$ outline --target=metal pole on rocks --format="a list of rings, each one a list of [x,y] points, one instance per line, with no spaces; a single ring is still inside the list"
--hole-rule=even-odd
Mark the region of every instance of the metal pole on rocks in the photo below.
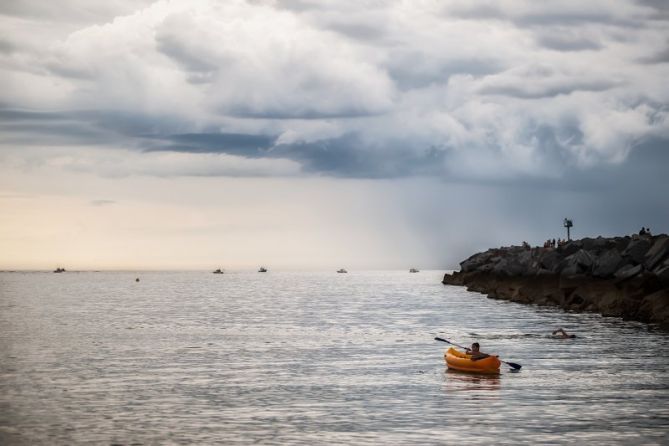
[[[563,226],[567,228],[567,239],[569,242],[570,238],[570,229],[573,225],[573,224],[572,220],[565,218],[563,224]]]

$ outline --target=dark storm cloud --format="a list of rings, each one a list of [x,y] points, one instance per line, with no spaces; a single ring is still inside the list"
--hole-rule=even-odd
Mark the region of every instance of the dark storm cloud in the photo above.
[[[27,122],[60,121],[72,119],[72,113],[66,113],[24,110],[8,108],[5,106],[0,105],[0,121],[7,122]]]
[[[548,14],[540,13],[532,13],[518,16],[511,19],[517,25],[523,27],[545,26],[556,25],[569,26],[591,24],[598,24],[606,26],[614,25],[621,27],[632,27],[639,26],[644,18],[624,17],[617,16],[606,11],[597,12],[592,11],[587,13],[552,13]]]
[[[299,108],[289,109],[283,107],[274,109],[266,107],[260,109],[250,104],[245,105],[241,104],[239,105],[222,107],[219,111],[219,114],[241,118],[269,120],[311,120],[359,118],[378,115],[383,112],[376,112],[353,106],[347,108],[334,111],[326,111],[322,110],[317,107],[303,106]]]
[[[537,42],[538,44],[547,48],[559,51],[574,51],[597,50],[601,49],[604,46],[599,42],[586,38],[578,36],[561,35],[556,33],[557,34],[542,34],[537,37]]]
[[[530,196],[538,193],[561,190],[598,196],[606,195],[608,201],[621,203],[621,212],[622,207],[634,205],[634,201],[660,203],[665,201],[665,191],[669,189],[669,176],[663,174],[669,164],[669,139],[652,138],[639,144],[623,164],[600,164],[587,170],[576,168],[570,159],[564,157],[564,152],[560,150],[556,137],[550,129],[543,129],[544,137],[542,147],[548,161],[547,166],[557,172],[557,176],[539,176],[525,175],[507,179],[487,181],[482,179],[475,183],[506,187],[517,187]],[[669,207],[658,205],[655,211],[669,217]]]
[[[167,117],[152,117],[115,112],[103,112],[94,110],[62,112],[45,112],[0,108],[0,141],[7,143],[16,143],[42,145],[82,144],[120,142],[128,143],[128,138],[132,138],[133,144],[146,151],[169,151],[199,153],[226,153],[249,157],[260,157],[269,150],[276,140],[276,136],[234,133],[195,133],[173,134],[167,133],[179,124]]]
[[[165,113],[145,114],[133,111],[97,110],[82,110],[73,113],[80,122],[84,122],[96,127],[123,137],[138,137],[168,134],[179,130],[188,128],[190,126],[166,110]]]
[[[0,140],[6,143],[10,143],[30,145],[45,145],[49,146],[70,144],[77,145],[93,145],[115,143],[126,145],[133,144],[132,140],[149,135],[173,130],[180,124],[167,116],[152,117],[141,114],[134,114],[110,111],[90,110],[62,111],[40,111],[9,108],[0,106]]]
[[[157,138],[153,150],[164,150],[194,153],[223,153],[254,158],[265,156],[272,144],[275,138],[269,136],[232,133],[190,133],[188,134],[168,135]]]
[[[88,0],[61,0],[57,2],[47,2],[39,0],[3,0],[0,4],[0,14],[30,19],[45,19],[56,22],[77,23],[90,23],[103,22],[110,20],[119,15],[130,13],[138,8],[149,4],[154,0],[143,0],[104,2],[93,6]]]
[[[659,51],[652,55],[647,57],[643,57],[638,59],[640,63],[652,65],[655,64],[660,64],[669,63],[669,44],[665,49]]]
[[[16,49],[18,49],[17,45],[10,41],[5,39],[0,39],[0,52],[2,53],[9,54],[13,53]]]
[[[172,35],[160,34],[156,37],[157,49],[162,53],[176,61],[188,71],[197,73],[210,75],[218,69],[218,65],[214,62],[194,53],[180,41]]]
[[[571,191],[575,194],[581,194],[589,203],[579,204],[573,211],[581,215],[581,225],[585,234],[600,235],[613,235],[628,233],[637,231],[641,225],[652,225],[656,231],[669,232],[669,207],[667,203],[666,192],[669,188],[669,178],[666,174],[666,168],[669,164],[669,139],[651,138],[637,145],[624,164],[610,165],[602,164],[586,171],[575,169],[566,171],[559,184],[555,185],[553,189]]]
[[[539,5],[534,2],[521,2],[518,7],[512,3],[496,5],[481,5],[465,3],[466,6],[459,6],[443,10],[446,15],[472,20],[498,20],[510,22],[520,27],[561,26],[576,26],[588,24],[612,25],[626,27],[638,26],[646,16],[641,17],[617,14],[613,8],[574,8],[573,5],[561,7],[559,2],[548,2],[544,5]]]
[[[432,84],[447,83],[451,76],[457,74],[465,74],[475,76],[480,76],[497,73],[503,70],[501,61],[472,58],[465,59],[435,60],[428,54],[418,51],[398,51],[393,53],[393,57],[387,62],[387,69],[389,74],[401,89],[408,89],[425,87]]]
[[[155,137],[161,135],[168,135],[176,129],[184,126],[181,120],[168,114],[152,115],[110,110],[42,111],[12,108],[5,104],[0,106],[0,125],[4,125],[7,130],[29,129],[31,132],[55,135],[61,133],[56,129],[69,127],[73,134],[88,134],[92,132],[98,134],[117,135],[117,138],[132,137]]]
[[[435,147],[425,147],[418,150],[413,147],[377,147],[370,152],[368,145],[362,141],[360,135],[351,134],[310,143],[274,144],[275,137],[263,135],[228,134],[181,134],[150,140],[151,151],[171,151],[191,153],[221,153],[255,159],[264,158],[285,159],[298,162],[302,166],[303,172],[345,178],[394,178],[421,175],[437,176],[445,159],[445,152]]]
[[[5,144],[36,145],[92,145],[103,144],[123,140],[124,136],[99,126],[88,119],[82,119],[81,112],[49,112],[0,108],[0,141]]]
[[[650,19],[657,20],[669,20],[669,2],[662,0],[637,0],[637,3],[643,6],[649,7],[655,9]]]
[[[555,179],[573,170],[586,173],[605,165],[624,166],[639,148],[639,141],[668,134],[666,66],[669,56],[662,18],[668,7],[661,1],[616,2],[492,2],[486,5],[462,1],[439,3],[369,2],[363,10],[359,2],[291,0],[217,3],[203,0],[191,9],[175,2],[155,2],[145,9],[126,0],[74,14],[86,1],[69,0],[62,3],[62,15],[54,5],[36,1],[4,3],[0,10],[13,31],[0,45],[2,75],[8,86],[3,92],[0,116],[3,143],[31,145],[113,145],[142,153],[170,151],[195,154],[220,153],[249,159],[292,160],[302,167],[291,172],[358,178],[391,178],[411,176],[435,176],[462,181],[535,181],[543,176]],[[25,16],[41,25],[24,31]],[[49,30],[66,22],[67,32]],[[96,26],[72,25],[91,22]]]
[[[354,39],[366,41],[373,41],[382,40],[388,37],[388,33],[384,26],[365,23],[349,23],[333,23],[328,25],[327,28],[334,31],[351,38]]]
[[[600,165],[584,175],[578,175],[582,178],[595,178],[599,182],[609,187],[615,184],[618,193],[626,198],[626,203],[630,204],[636,199],[651,199],[650,201],[657,203],[658,211],[667,215],[669,208],[666,204],[666,191],[669,191],[669,175],[666,175],[666,170],[669,165],[669,139],[651,138],[638,144],[627,159],[625,164],[617,165]]]
[[[93,127],[84,126],[80,123],[64,122],[52,122],[47,125],[41,125],[25,123],[8,125],[0,124],[0,141],[4,144],[35,146],[71,145],[75,146],[86,145],[101,145],[119,140],[119,138]]]
[[[509,85],[492,85],[481,88],[480,92],[483,94],[508,96],[525,99],[529,99],[548,98],[580,91],[602,92],[617,86],[617,82],[607,81],[586,81],[574,80],[570,82],[560,83],[556,85],[527,84]]]
[[[351,134],[342,137],[313,143],[282,145],[277,146],[273,151],[277,156],[284,157],[300,162],[306,172],[351,178],[395,178],[416,175],[437,175],[441,170],[441,164],[444,158],[444,152],[431,147],[416,148],[410,147],[378,147],[372,150],[361,140],[359,135]]]

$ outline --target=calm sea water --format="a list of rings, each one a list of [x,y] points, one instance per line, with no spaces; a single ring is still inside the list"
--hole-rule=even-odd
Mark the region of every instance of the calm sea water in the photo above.
[[[591,315],[574,314],[488,299],[462,288],[440,285],[441,271],[405,272],[293,273],[272,271],[268,273],[141,273],[135,283],[136,273],[0,273],[0,444],[306,444],[608,444],[669,444],[669,334],[644,325]],[[443,359],[444,344],[432,340],[436,334],[462,344],[480,341],[482,349],[523,365],[522,371],[488,378],[448,372]],[[549,332],[560,326],[580,336],[573,340],[550,339]]]

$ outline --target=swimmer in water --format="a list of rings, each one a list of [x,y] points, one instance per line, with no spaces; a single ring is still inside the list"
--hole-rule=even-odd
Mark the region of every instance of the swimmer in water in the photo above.
[[[552,335],[563,339],[572,338],[576,338],[576,335],[572,334],[568,334],[563,328],[558,328],[558,329],[552,332]]]

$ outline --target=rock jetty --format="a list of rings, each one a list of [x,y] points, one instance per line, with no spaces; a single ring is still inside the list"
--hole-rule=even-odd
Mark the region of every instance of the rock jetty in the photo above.
[[[460,263],[461,271],[444,275],[443,284],[465,286],[469,290],[486,294],[491,298],[508,300],[520,303],[555,306],[571,311],[600,313],[605,316],[616,316],[624,319],[660,324],[665,329],[669,329],[669,235],[664,234],[656,236],[631,236],[608,238],[601,237],[573,240],[556,248],[549,248],[515,246],[492,249],[474,255]]]

